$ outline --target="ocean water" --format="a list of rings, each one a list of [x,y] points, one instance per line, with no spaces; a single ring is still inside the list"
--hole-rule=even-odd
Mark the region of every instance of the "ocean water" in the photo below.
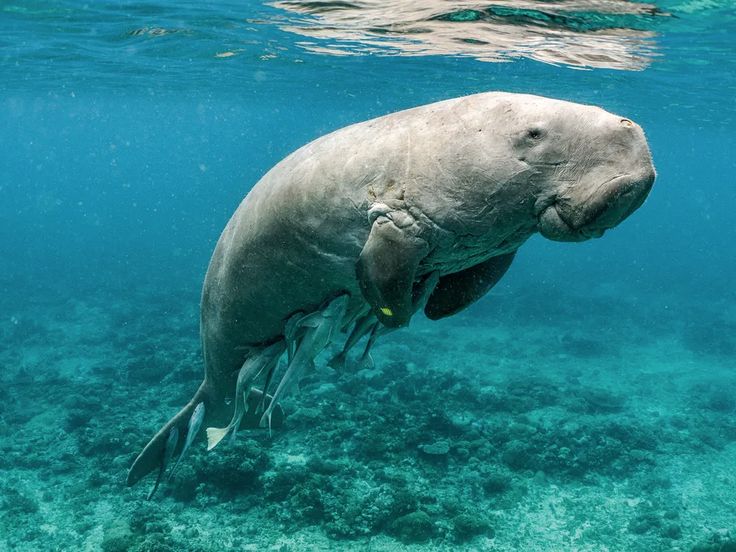
[[[0,3],[0,367],[0,551],[180,551],[259,550],[736,551],[736,300],[733,210],[736,204],[736,9],[730,0],[593,1],[411,2],[407,1],[143,2],[10,1]],[[227,220],[252,185],[274,164],[301,145],[334,129],[408,107],[489,90],[531,93],[600,106],[640,123],[648,138],[659,177],[645,205],[603,238],[580,243],[557,243],[536,236],[521,248],[509,273],[484,299],[456,316],[435,323],[416,315],[410,326],[377,342],[373,366],[331,370],[326,352],[282,404],[287,422],[277,430],[248,430],[208,453],[202,438],[149,501],[155,473],[131,488],[124,484],[128,467],[152,435],[189,400],[203,377],[198,328],[200,290],[211,252]]]

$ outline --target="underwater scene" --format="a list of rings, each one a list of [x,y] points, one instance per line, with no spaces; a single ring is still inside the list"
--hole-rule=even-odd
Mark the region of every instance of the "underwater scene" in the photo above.
[[[736,552],[736,137],[736,5],[730,0],[427,0],[132,1],[6,0],[0,8],[0,551],[160,552],[361,550],[594,551]]]

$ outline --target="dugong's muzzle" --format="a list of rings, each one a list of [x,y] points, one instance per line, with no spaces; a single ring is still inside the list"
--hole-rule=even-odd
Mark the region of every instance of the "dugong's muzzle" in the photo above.
[[[629,175],[618,176],[599,186],[584,203],[577,205],[565,200],[559,200],[545,208],[539,215],[539,230],[544,237],[558,241],[579,241],[602,236],[605,231],[616,226],[642,205],[652,186],[655,178],[653,169],[645,178],[636,178]]]
[[[563,190],[541,202],[537,205],[538,229],[544,237],[558,241],[579,241],[602,236],[606,230],[615,227],[643,204],[653,185],[656,173],[642,132],[636,126],[637,134],[632,148],[625,156],[619,151],[620,159],[605,159],[601,165],[593,168]]]

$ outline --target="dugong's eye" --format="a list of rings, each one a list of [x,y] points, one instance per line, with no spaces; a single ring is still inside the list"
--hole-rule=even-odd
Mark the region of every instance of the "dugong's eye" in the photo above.
[[[526,133],[527,137],[528,138],[535,141],[542,139],[546,132],[542,129],[537,127],[533,127],[528,129]]]

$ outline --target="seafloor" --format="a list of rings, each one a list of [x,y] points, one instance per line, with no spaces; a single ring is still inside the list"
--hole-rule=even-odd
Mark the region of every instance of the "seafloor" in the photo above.
[[[646,551],[736,551],[736,313],[731,304],[689,304],[682,295],[652,295],[641,301],[608,288],[575,296],[539,285],[496,294],[482,305],[444,323],[412,322],[412,328],[385,338],[375,353],[376,368],[336,373],[322,364],[285,403],[287,426],[270,437],[265,431],[241,432],[237,443],[206,454],[202,442],[152,501],[145,501],[152,479],[132,489],[123,484],[128,465],[155,430],[188,400],[201,379],[196,289],[167,289],[151,284],[147,287],[68,291],[62,284],[7,298],[0,329],[3,398],[0,411],[0,550],[206,551],[223,550],[349,550]]]

